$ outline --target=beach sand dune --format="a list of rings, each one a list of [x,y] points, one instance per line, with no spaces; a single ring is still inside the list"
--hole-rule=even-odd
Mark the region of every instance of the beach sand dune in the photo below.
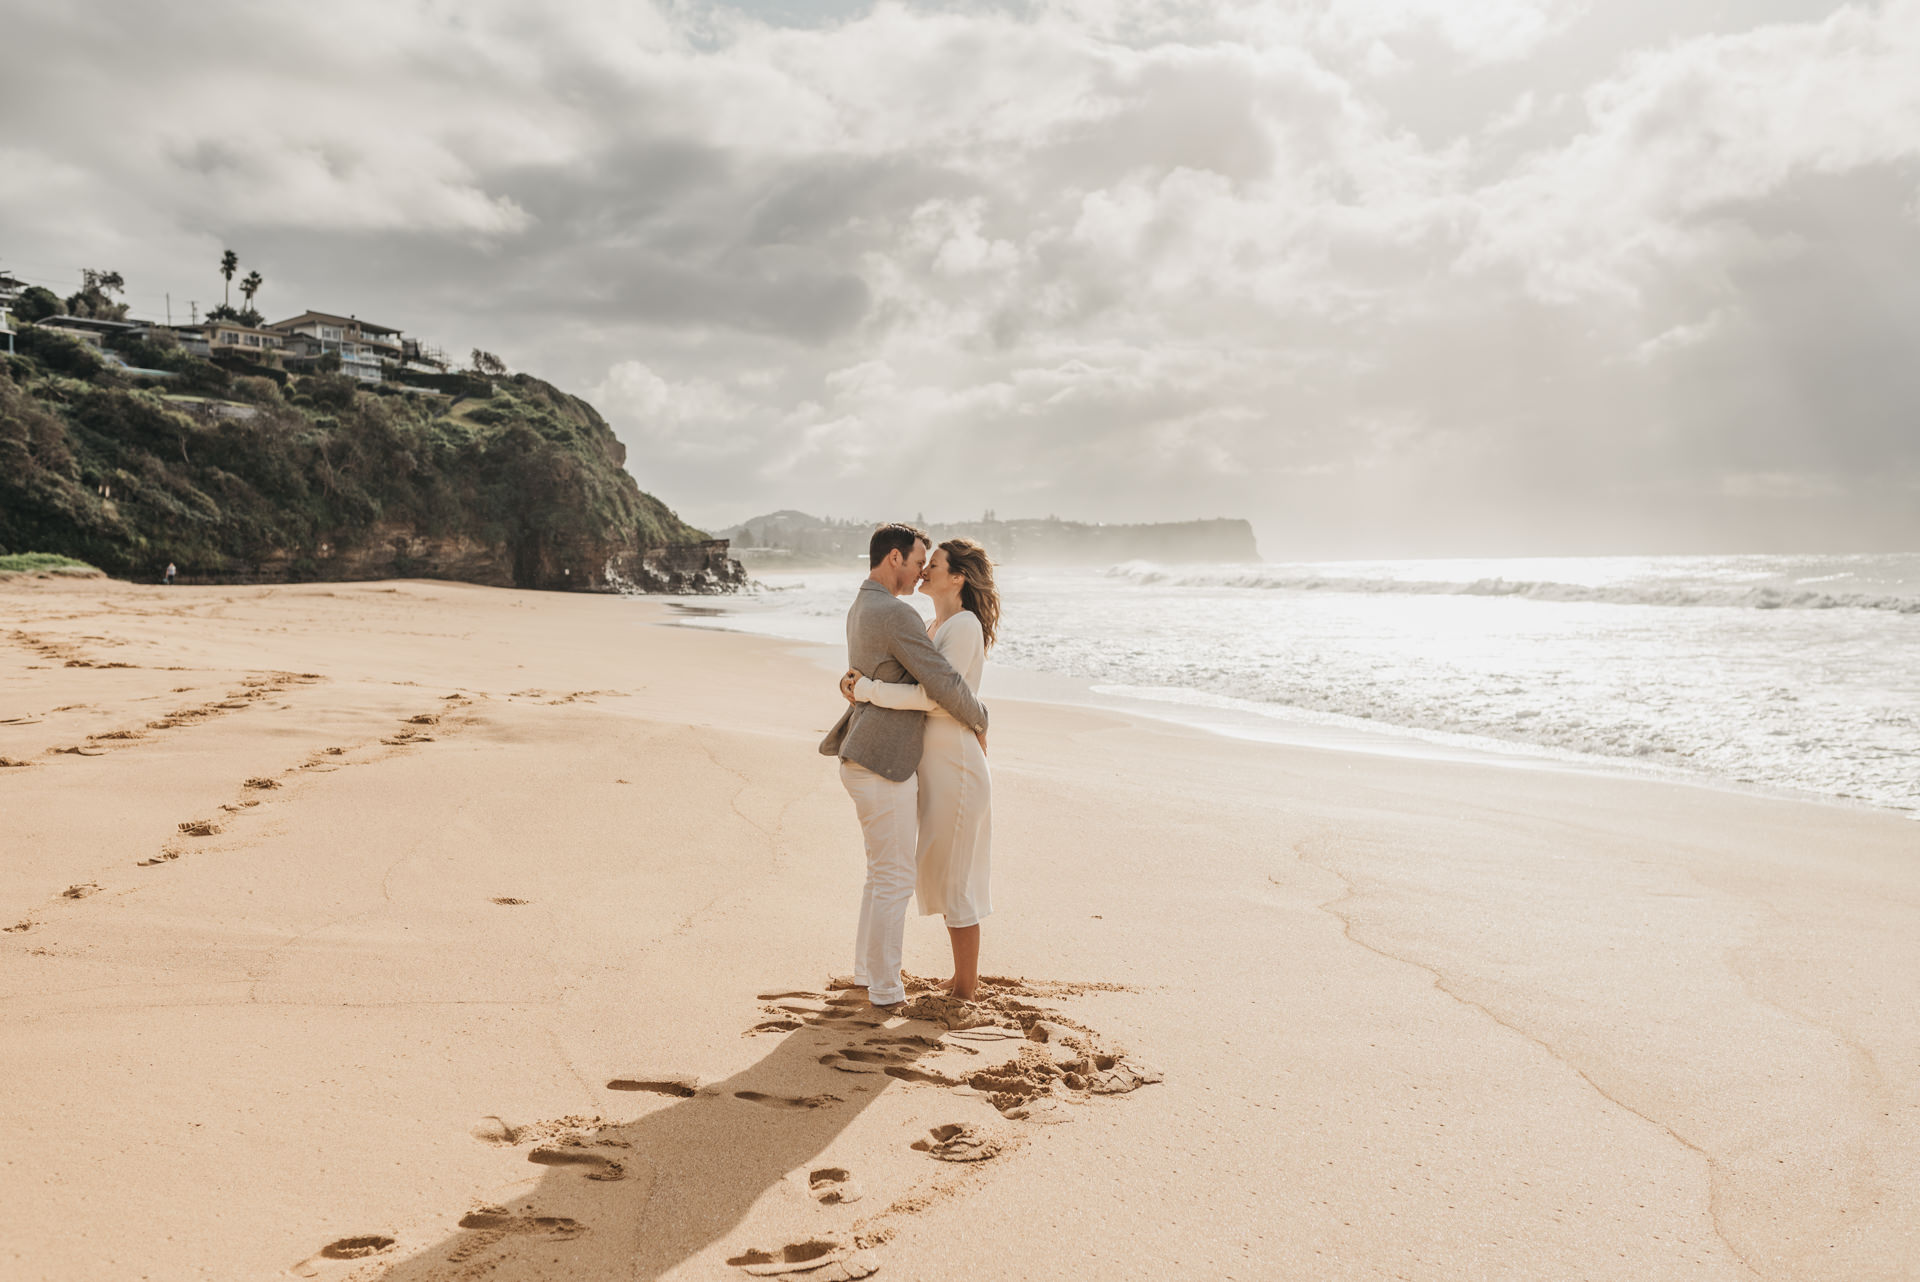
[[[198,589],[32,580],[0,586],[0,1075],[0,1275],[10,1278],[1022,1278],[1913,1278],[1920,1265],[1920,828],[1898,815],[1617,777],[1256,745],[1084,708],[995,703],[996,914],[986,929],[992,1001],[970,1011],[927,994],[885,1018],[830,981],[846,964],[861,863],[851,808],[813,743],[838,711],[834,653],[666,625],[657,603],[423,583]],[[937,920],[909,924],[908,969],[934,975],[947,949]]]

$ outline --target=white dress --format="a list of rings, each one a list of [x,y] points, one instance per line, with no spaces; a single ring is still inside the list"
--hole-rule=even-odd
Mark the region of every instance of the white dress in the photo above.
[[[976,736],[935,703],[918,684],[879,683],[863,677],[855,686],[856,699],[886,707],[927,711],[918,777],[917,898],[921,915],[943,914],[950,929],[972,926],[990,913],[991,779],[986,756]],[[977,616],[963,610],[947,620],[932,636],[935,646],[977,694],[984,667],[986,641]]]

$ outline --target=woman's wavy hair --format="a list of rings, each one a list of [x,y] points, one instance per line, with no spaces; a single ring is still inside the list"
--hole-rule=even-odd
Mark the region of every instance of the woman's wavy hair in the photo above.
[[[961,591],[961,605],[979,618],[987,648],[994,645],[1000,613],[1000,601],[993,577],[994,564],[980,544],[968,538],[952,538],[937,545],[947,553],[949,572],[959,574],[965,579]]]

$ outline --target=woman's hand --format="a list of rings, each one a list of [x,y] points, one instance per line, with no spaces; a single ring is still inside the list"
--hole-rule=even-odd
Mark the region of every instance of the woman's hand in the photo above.
[[[984,755],[987,753],[987,737],[985,731],[976,731],[975,734]]]
[[[857,702],[854,691],[855,684],[862,678],[863,674],[856,669],[849,669],[840,680],[839,687],[841,693],[850,704]]]

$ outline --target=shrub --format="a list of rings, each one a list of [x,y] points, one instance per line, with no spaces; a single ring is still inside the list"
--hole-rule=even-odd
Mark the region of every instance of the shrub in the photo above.
[[[83,561],[61,555],[48,553],[22,553],[10,555],[0,555],[0,574],[70,571],[74,570],[97,573],[96,568]]]
[[[16,337],[16,347],[19,352],[31,358],[48,371],[78,378],[86,378],[100,368],[101,359],[88,345],[64,334],[37,326],[32,326],[22,330]]]
[[[350,376],[339,374],[317,374],[302,378],[299,390],[311,399],[314,405],[324,409],[343,410],[352,406],[358,385],[357,380]]]
[[[181,376],[175,385],[182,391],[198,394],[224,394],[230,386],[232,378],[228,371],[208,361],[190,357],[180,370]]]
[[[13,313],[19,320],[30,323],[63,313],[63,305],[59,297],[50,290],[40,286],[33,286],[22,293],[14,304]]]
[[[231,383],[231,394],[241,400],[257,404],[274,404],[280,401],[279,386],[270,378],[253,375],[234,376]]]
[[[176,371],[183,369],[192,358],[171,336],[158,333],[153,336],[138,337],[114,336],[107,341],[107,345],[123,357],[130,365],[140,368]]]

